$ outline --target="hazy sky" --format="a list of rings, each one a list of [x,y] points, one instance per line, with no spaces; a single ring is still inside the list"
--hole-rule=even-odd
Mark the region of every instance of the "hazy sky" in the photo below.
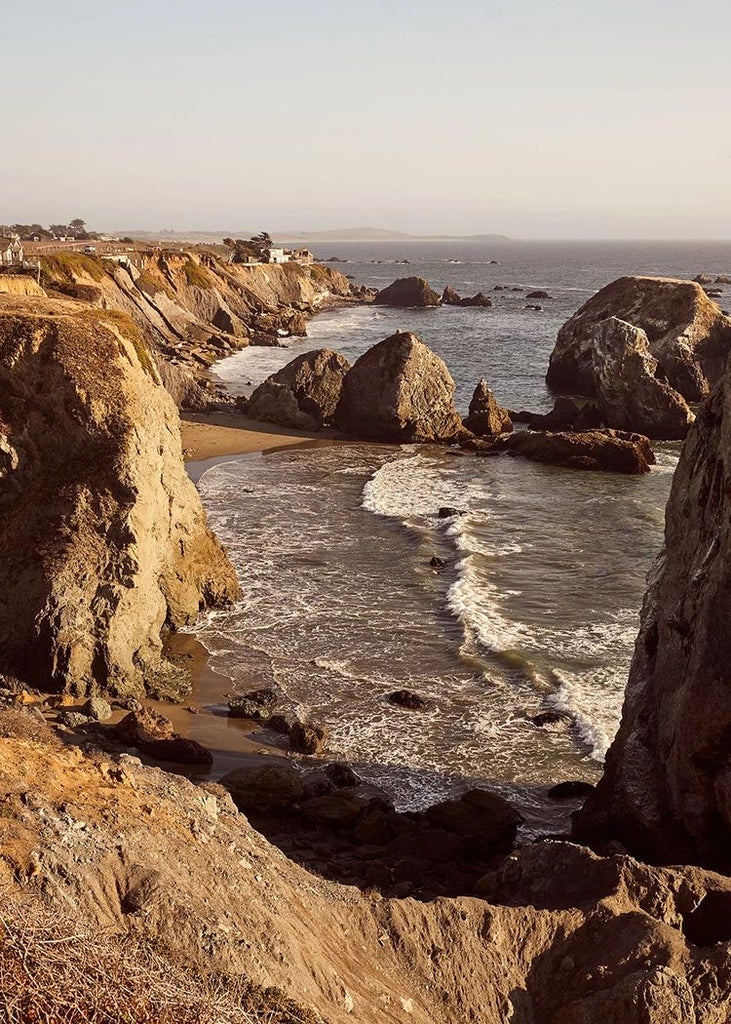
[[[128,0],[117,4],[92,0],[36,0],[32,5],[0,0],[2,51],[2,141],[0,145],[0,221],[64,221],[80,215],[99,228],[308,229],[370,225],[420,233],[502,232],[517,237],[731,238],[731,136],[729,132],[731,4],[724,0],[692,4],[684,0],[358,0]]]

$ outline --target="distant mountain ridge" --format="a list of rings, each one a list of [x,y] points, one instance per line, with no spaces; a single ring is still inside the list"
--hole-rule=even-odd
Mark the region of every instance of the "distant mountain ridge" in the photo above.
[[[507,242],[511,239],[503,234],[492,233],[465,235],[438,234],[430,235],[417,235],[371,227],[348,228],[316,231],[275,231],[271,234],[276,240],[310,242],[359,241],[443,241]],[[140,230],[119,230],[114,233],[120,236],[126,236],[142,239],[208,240],[212,238],[219,239],[224,237],[247,238],[253,235],[253,231],[179,231],[168,229],[158,231]]]

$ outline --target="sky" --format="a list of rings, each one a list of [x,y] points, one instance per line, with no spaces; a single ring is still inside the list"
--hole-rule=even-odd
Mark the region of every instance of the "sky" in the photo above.
[[[129,0],[117,4],[88,0],[36,0],[32,5],[0,0],[0,37],[3,43],[0,222],[65,222],[79,216],[98,229],[255,230],[315,230],[367,225],[420,234],[502,233],[517,238],[672,238],[731,239],[731,136],[729,122],[731,6],[727,1],[629,0],[358,0]]]

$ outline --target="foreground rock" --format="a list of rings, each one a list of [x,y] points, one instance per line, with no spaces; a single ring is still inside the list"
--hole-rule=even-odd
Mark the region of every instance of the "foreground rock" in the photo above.
[[[464,427],[478,436],[494,436],[512,430],[512,424],[508,411],[498,404],[483,377],[477,384],[470,403],[468,416],[464,420]]]
[[[254,391],[246,407],[246,413],[250,418],[297,429],[316,430],[331,424],[340,398],[343,382],[350,367],[349,362],[340,354],[327,349],[320,349],[299,356],[265,381]]]
[[[462,424],[454,406],[455,384],[445,364],[412,332],[398,332],[367,351],[359,358],[346,376],[335,418],[336,425],[345,432],[359,437],[399,443],[451,441],[462,431]]]
[[[157,689],[178,685],[179,675],[162,657],[161,629],[189,625],[204,608],[227,604],[238,595],[234,570],[207,526],[200,499],[182,463],[177,410],[159,380],[144,341],[127,317],[66,302],[40,299],[5,299],[0,303],[0,502],[4,524],[0,560],[0,670],[44,689],[67,690],[77,695],[141,693],[147,684]]]
[[[426,280],[420,277],[413,276],[408,278],[399,279],[377,293],[374,300],[374,304],[398,307],[421,307],[436,306],[440,304],[440,297],[431,287]]]
[[[607,760],[606,772],[581,818],[581,835],[620,837],[632,850],[661,861],[687,859],[731,869],[731,773],[728,762],[731,701],[728,674],[731,661],[731,632],[728,627],[731,542],[731,378],[728,371],[701,409],[682,450],[666,513],[665,545],[651,572],[626,694],[621,726]]]
[[[566,468],[621,473],[635,475],[647,473],[656,460],[647,439],[638,434],[607,430],[600,430],[570,433],[524,430],[496,439],[491,450],[512,452],[534,461],[548,463]]]
[[[690,402],[701,401],[721,375],[731,346],[731,321],[695,282],[646,277],[623,277],[604,288],[589,300],[559,331],[557,342],[550,358],[547,382],[556,389],[591,396],[597,392],[593,354],[594,344],[593,329],[608,318],[615,317],[643,330],[647,335],[650,353],[658,362],[660,370],[671,386]]]
[[[600,857],[566,842],[540,842],[497,860],[474,885],[481,899],[380,900],[377,874],[386,888],[415,888],[400,882],[434,851],[423,880],[427,886],[444,871],[478,867],[478,861],[443,860],[450,842],[463,843],[459,835],[414,845],[413,832],[389,840],[403,851],[386,862],[371,858],[373,881],[361,883],[369,892],[338,885],[291,862],[252,827],[220,786],[195,786],[182,777],[145,767],[129,757],[111,760],[18,739],[0,741],[0,832],[4,938],[18,931],[27,950],[29,913],[38,899],[88,958],[100,956],[105,935],[114,934],[154,952],[155,966],[178,964],[175,979],[213,976],[218,994],[244,992],[250,1016],[264,1020],[327,1020],[335,1024],[430,1024],[536,1022],[543,1024],[653,1024],[724,1021],[731,1015],[728,963],[730,881],[693,867],[654,868],[624,856]],[[98,1010],[98,975],[87,968],[75,972],[72,991],[79,999],[91,987]],[[222,1005],[218,1014],[196,1016],[186,1004],[173,1018],[184,1022],[245,1019]],[[57,992],[66,949],[56,944],[32,950],[54,958],[53,992]],[[311,860],[332,827],[303,820],[302,837],[309,828]],[[134,1024],[151,1018],[132,1014],[133,1001],[149,993],[124,990],[125,1013]],[[280,787],[284,803],[301,798],[293,779]],[[348,860],[344,850],[324,866],[331,874]],[[356,839],[352,848],[366,866],[369,849]],[[4,958],[14,944],[3,942]],[[138,972],[146,987],[151,975]]]
[[[669,440],[684,439],[695,417],[682,396],[666,382],[657,379],[658,361],[650,354],[647,336],[643,330],[615,317],[611,317],[593,326],[590,333],[590,345],[597,405],[603,422],[614,428],[639,432],[653,439]]]

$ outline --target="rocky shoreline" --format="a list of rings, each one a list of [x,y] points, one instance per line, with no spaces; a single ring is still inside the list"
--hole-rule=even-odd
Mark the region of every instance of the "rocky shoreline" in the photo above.
[[[213,783],[196,784],[142,762],[142,758],[208,773],[215,755],[147,701],[179,695],[185,652],[162,649],[161,632],[184,629],[203,611],[236,600],[239,584],[183,470],[176,411],[136,320],[102,306],[35,295],[5,299],[0,307],[1,420],[0,483],[4,517],[0,627],[0,883],[16,900],[42,900],[49,910],[76,906],[90,929],[138,936],[175,962],[232,987],[243,979],[259,1013],[276,998],[283,1021],[450,1024],[458,1019],[540,1021],[550,1024],[663,1024],[670,1020],[722,1021],[731,1011],[729,968],[731,882],[726,875],[729,829],[725,617],[727,612],[729,371],[723,368],[729,324],[699,315],[680,355],[665,331],[655,354],[645,327],[606,327],[623,348],[615,363],[603,328],[589,349],[606,353],[592,384],[606,410],[627,365],[667,412],[668,393],[656,370],[669,358],[680,394],[711,391],[689,430],[667,513],[666,544],[650,580],[620,728],[602,781],[578,814],[574,832],[531,844],[519,836],[520,816],[500,796],[479,788],[420,812],[398,813],[385,795],[369,791],[348,765],[324,762],[320,723],[285,721],[291,753],[255,753]],[[454,384],[445,365],[414,336],[396,333],[346,371],[323,359],[303,378],[296,366],[284,399],[290,412],[376,440],[457,442],[484,455],[505,445],[580,445],[586,430],[510,432],[485,383],[476,390],[470,435],[453,406]],[[613,449],[645,453],[646,438],[628,440],[609,427],[592,431]],[[598,469],[595,448],[560,456],[570,468]],[[584,367],[587,342],[575,324],[563,339]],[[154,307],[172,316],[161,284]],[[339,377],[338,400],[320,382]],[[237,714],[229,714],[225,726],[246,732]],[[583,804],[587,791],[570,790],[571,799]]]

